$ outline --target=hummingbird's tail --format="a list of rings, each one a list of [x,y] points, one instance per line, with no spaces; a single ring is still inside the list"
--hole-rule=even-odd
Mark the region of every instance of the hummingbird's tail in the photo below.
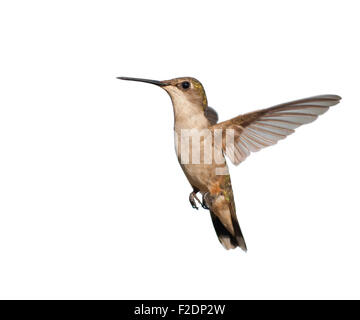
[[[222,202],[220,206],[216,205],[215,206],[211,206],[210,211],[213,224],[219,240],[226,250],[233,249],[239,247],[246,252],[247,250],[246,244],[239,225],[236,215],[234,203],[233,201],[230,202],[218,200]],[[217,201],[216,199],[215,205]]]

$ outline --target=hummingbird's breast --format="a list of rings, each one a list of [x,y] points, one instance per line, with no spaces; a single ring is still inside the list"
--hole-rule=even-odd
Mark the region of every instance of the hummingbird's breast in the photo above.
[[[173,97],[175,141],[175,148],[179,163],[191,185],[197,188],[203,193],[209,191],[209,186],[218,178],[218,174],[228,174],[227,166],[220,145],[219,147],[214,144],[212,132],[210,129],[211,124],[205,116],[203,105],[194,104],[181,97]]]

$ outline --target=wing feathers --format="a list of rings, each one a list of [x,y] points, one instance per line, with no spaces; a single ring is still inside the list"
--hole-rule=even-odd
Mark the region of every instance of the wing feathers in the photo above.
[[[264,116],[265,119],[278,120],[283,120],[299,124],[299,125],[309,123],[315,120],[318,117],[315,115],[299,113],[292,113],[286,112],[288,113],[276,113],[272,115],[270,115]]]
[[[300,126],[301,124],[289,121],[287,121],[283,119],[276,120],[268,119],[262,119],[260,120],[255,123],[261,125],[265,123],[266,124],[276,126],[283,128],[290,129],[294,129]]]
[[[292,134],[296,128],[304,124],[311,123],[320,115],[326,112],[330,106],[336,105],[340,101],[341,97],[334,95],[321,95],[304,99],[294,101],[275,106],[267,109],[260,110],[246,114],[212,126],[215,129],[233,129],[235,133],[234,141],[233,145],[226,146],[226,141],[223,140],[223,146],[233,155],[228,155],[233,163],[237,165],[253,152],[258,151],[263,148],[274,144]]]
[[[205,110],[204,109],[204,114],[206,118],[207,118],[211,125],[213,125],[217,123],[218,119],[218,115],[216,111],[212,108],[208,106],[207,106]]]
[[[260,130],[260,129],[269,131],[275,133],[281,134],[284,135],[288,135],[294,132],[294,130],[278,126],[277,126],[264,123],[260,124],[252,124],[248,127],[256,130]]]
[[[319,115],[325,113],[329,108],[330,107],[320,106],[315,106],[311,105],[309,106],[295,106],[291,108],[284,108],[278,111],[277,113],[281,113],[285,112],[290,111],[294,113],[301,113]]]

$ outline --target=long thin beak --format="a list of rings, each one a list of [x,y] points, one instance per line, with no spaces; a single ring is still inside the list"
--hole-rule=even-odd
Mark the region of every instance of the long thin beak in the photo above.
[[[152,84],[160,86],[164,86],[168,84],[165,82],[154,80],[138,78],[126,77],[117,77],[117,79],[133,81],[143,82]]]

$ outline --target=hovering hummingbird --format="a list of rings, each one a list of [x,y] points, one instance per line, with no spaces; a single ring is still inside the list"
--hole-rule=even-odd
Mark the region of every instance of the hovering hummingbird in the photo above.
[[[236,165],[243,161],[253,152],[258,151],[265,147],[276,144],[280,140],[293,133],[295,128],[313,121],[320,115],[326,112],[330,107],[339,103],[341,97],[336,95],[321,95],[285,103],[268,108],[244,114],[223,122],[218,123],[218,116],[216,111],[208,105],[206,94],[202,84],[194,78],[184,77],[163,81],[125,77],[118,77],[118,79],[144,82],[156,85],[164,89],[169,95],[172,101],[175,121],[174,128],[176,139],[176,150],[180,165],[193,189],[189,196],[190,205],[197,210],[197,201],[204,209],[209,209],[212,221],[220,243],[227,249],[239,247],[245,251],[247,250],[246,244],[237,219],[234,199],[230,177],[225,159],[225,155]],[[213,149],[214,158],[209,161],[204,156],[198,161],[189,162],[184,160],[184,141],[181,137],[184,131],[193,130],[207,130],[213,138],[210,143]],[[210,140],[203,137],[197,145],[192,141],[189,145],[190,151],[187,155],[191,156],[198,151],[204,152],[206,148],[206,141]],[[215,144],[216,136],[220,137],[220,143]],[[202,201],[197,197],[197,193],[201,193]],[[232,132],[232,138],[227,134],[223,132]]]

